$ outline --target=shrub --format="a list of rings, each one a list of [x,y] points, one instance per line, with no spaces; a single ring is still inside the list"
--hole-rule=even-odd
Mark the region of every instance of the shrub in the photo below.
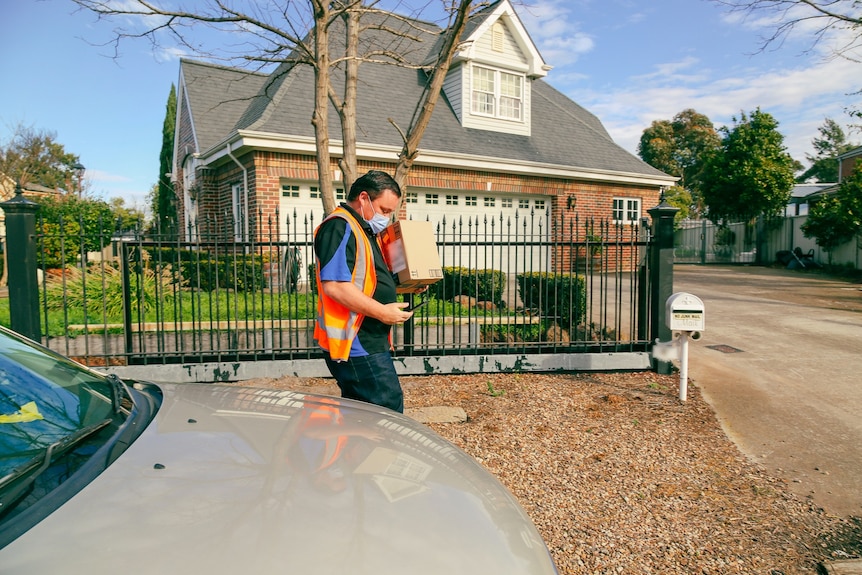
[[[502,300],[502,296],[505,285],[505,274],[499,270],[485,269],[478,270],[461,267],[444,267],[443,272],[443,279],[430,287],[431,295],[439,299],[451,299],[460,295],[474,297],[478,301],[489,301],[496,304]]]
[[[124,306],[122,272],[111,266],[93,266],[84,272],[74,267],[50,271],[46,274],[45,287],[45,306],[50,311],[60,311],[64,309],[80,311],[89,308],[93,311],[104,311],[108,317],[122,318]],[[139,311],[144,315],[158,306],[157,294],[162,294],[161,299],[165,298],[164,287],[175,282],[175,278],[170,266],[164,266],[158,273],[149,267],[145,267],[142,274],[134,273],[130,274],[130,302],[133,315]]]
[[[533,272],[517,275],[517,280],[522,300],[527,309],[536,309],[547,320],[554,321],[562,328],[572,332],[572,328],[577,326],[583,322],[586,312],[586,288],[583,276],[572,274],[553,274],[545,272]]]
[[[237,291],[256,291],[265,287],[264,267],[269,260],[268,256],[261,255],[221,254],[215,257],[206,252],[168,248],[146,249],[148,254],[145,258],[163,265],[173,265],[179,269],[185,284],[192,287],[206,291],[214,291],[218,289],[231,289]]]

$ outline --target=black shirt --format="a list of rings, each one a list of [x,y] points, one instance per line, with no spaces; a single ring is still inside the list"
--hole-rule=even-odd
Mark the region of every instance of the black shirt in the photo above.
[[[320,272],[321,281],[351,281],[356,259],[356,240],[348,223],[342,217],[334,217],[322,223],[315,238],[315,253]],[[341,205],[362,227],[369,239],[374,259],[377,282],[372,298],[383,304],[396,302],[396,283],[382,254],[378,241],[367,222],[347,204]],[[370,317],[366,317],[362,320],[357,339],[353,343],[350,356],[358,356],[383,352],[390,349],[389,335],[390,326]]]

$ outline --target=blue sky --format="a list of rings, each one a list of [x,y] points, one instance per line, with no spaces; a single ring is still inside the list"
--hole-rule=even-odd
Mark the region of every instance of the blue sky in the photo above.
[[[777,49],[758,51],[769,22],[743,21],[709,0],[528,0],[514,5],[546,62],[554,67],[545,80],[596,115],[618,143],[634,154],[642,131],[654,120],[669,119],[688,107],[708,116],[716,126],[731,125],[733,117],[758,107],[776,117],[790,153],[803,163],[819,127],[828,116],[844,127],[851,141],[860,142],[860,134],[848,131],[847,106],[862,107],[862,97],[847,95],[862,88],[862,64],[822,57],[826,44],[809,52],[811,34],[804,30]],[[122,197],[128,205],[146,206],[146,195],[158,177],[162,127],[170,87],[177,82],[179,57],[189,55],[178,49],[153,49],[146,40],[124,41],[115,60],[112,47],[99,46],[111,38],[114,25],[81,11],[69,0],[0,0],[0,141],[6,142],[18,124],[54,133],[66,150],[79,155],[90,191],[103,198]]]

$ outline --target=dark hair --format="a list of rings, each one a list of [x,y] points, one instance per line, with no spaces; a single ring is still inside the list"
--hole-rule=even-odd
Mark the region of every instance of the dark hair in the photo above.
[[[387,189],[392,190],[399,199],[402,195],[400,187],[396,181],[387,173],[379,170],[371,170],[357,179],[351,186],[347,199],[349,201],[355,201],[363,191],[367,192],[371,200],[375,200],[378,197]]]

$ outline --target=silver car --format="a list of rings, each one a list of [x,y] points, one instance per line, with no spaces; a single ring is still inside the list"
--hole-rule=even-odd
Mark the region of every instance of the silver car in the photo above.
[[[521,507],[498,481],[465,453],[426,427],[402,415],[372,405],[330,397],[233,386],[128,382],[90,370],[6,330],[0,330],[0,572],[7,574],[79,573],[98,574],[353,574],[556,574],[545,543]]]

